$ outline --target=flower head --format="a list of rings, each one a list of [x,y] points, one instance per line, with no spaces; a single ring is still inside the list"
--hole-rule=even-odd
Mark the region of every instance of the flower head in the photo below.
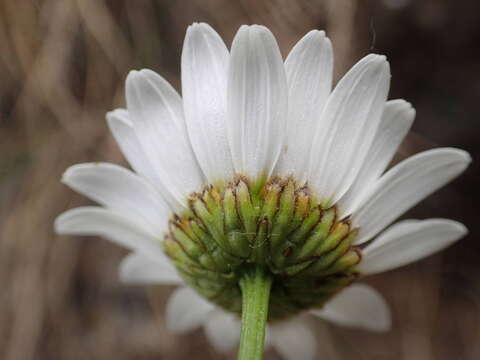
[[[303,319],[306,312],[340,324],[382,331],[390,326],[389,311],[381,297],[372,288],[355,283],[364,276],[396,268],[439,251],[466,234],[463,224],[447,219],[406,220],[387,227],[406,211],[459,174],[469,165],[470,157],[464,150],[441,148],[419,153],[386,170],[415,117],[415,110],[404,100],[387,100],[390,78],[389,65],[385,57],[371,54],[362,59],[332,88],[333,57],[331,43],[322,31],[311,31],[295,45],[284,62],[275,39],[269,30],[261,26],[242,26],[235,37],[230,52],[216,32],[206,24],[193,24],[187,31],[182,54],[182,98],[162,77],[149,70],[133,71],[127,76],[126,90],[127,110],[119,109],[107,114],[108,125],[134,172],[116,165],[103,163],[74,165],[65,172],[63,182],[102,205],[72,209],[56,218],[56,231],[65,234],[100,235],[134,251],[120,266],[121,277],[128,282],[173,284],[182,286],[171,297],[167,310],[168,327],[180,332],[202,325],[216,347],[226,351],[238,341],[238,314],[242,308],[239,280],[246,268],[253,264],[262,265],[273,279],[269,315],[270,322],[268,342],[289,358],[306,359],[314,357],[314,339]],[[302,334],[300,346],[290,341],[292,333]]]

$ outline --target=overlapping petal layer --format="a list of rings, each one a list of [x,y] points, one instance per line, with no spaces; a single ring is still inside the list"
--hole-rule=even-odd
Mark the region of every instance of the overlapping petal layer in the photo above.
[[[285,61],[285,67],[288,89],[288,115],[286,127],[286,137],[277,166],[276,173],[281,176],[292,176],[302,184],[307,180],[308,161],[312,142],[315,134],[314,129],[318,127],[320,116],[331,91],[333,72],[333,54],[331,42],[326,36],[324,32],[314,30],[305,35],[293,48]]]
[[[166,325],[169,330],[176,333],[183,333],[194,329],[202,325],[207,318],[210,312],[214,310],[214,306],[202,298],[193,290],[187,287],[179,287],[173,294],[168,301],[166,311]]]
[[[135,284],[148,284],[179,285],[183,283],[183,281],[179,275],[171,262],[163,253],[155,254],[132,253],[125,258],[120,265],[119,269],[120,279],[126,283]]]
[[[225,352],[231,351],[239,342],[240,334],[240,320],[235,315],[226,313],[221,310],[213,310],[203,325],[206,334],[211,343],[218,351]]]
[[[55,222],[55,231],[59,234],[82,235],[89,235],[102,236],[119,245],[145,254],[164,254],[160,244],[161,239],[156,237],[149,231],[141,227],[142,224],[136,223],[129,218],[113,210],[108,209],[95,206],[85,206],[69,210],[58,216]]]
[[[270,341],[277,351],[286,359],[300,359],[307,360],[314,359],[317,350],[315,337],[313,332],[306,321],[301,321],[304,319],[295,319],[276,324],[270,327]]]
[[[464,225],[458,222],[446,219],[430,219],[425,221],[411,220],[406,220],[395,224],[386,230],[371,244],[366,247],[363,253],[364,257],[358,268],[359,271],[366,275],[387,271],[398,267],[403,266],[428,256],[441,250],[458,240],[466,234],[467,230]]]
[[[186,201],[186,195],[194,191],[198,191],[205,185],[204,176],[195,157],[187,132],[183,112],[182,100],[176,91],[159,75],[149,70],[133,71],[128,75],[126,85],[126,100],[133,127],[145,155],[156,172],[169,202],[174,209],[179,209]]]
[[[408,102],[401,100],[393,100],[386,103],[383,115],[375,136],[364,163],[360,171],[355,180],[347,192],[340,200],[338,204],[344,215],[347,216],[360,208],[362,204],[374,190],[374,186],[376,182],[385,170],[392,159],[400,144],[408,132],[413,122],[415,111]]]
[[[408,158],[395,166],[382,176],[375,185],[368,198],[363,205],[353,216],[353,223],[360,228],[359,237],[356,243],[362,243],[369,240],[406,211],[464,171],[471,159],[468,153],[462,150],[451,148],[442,148],[425,151]]]
[[[73,189],[94,201],[106,207],[114,210],[140,224],[145,224],[141,227],[149,229],[154,234],[161,234],[167,230],[167,223],[163,220],[170,216],[170,211],[163,200],[160,195],[152,185],[136,174],[120,166],[108,163],[86,163],[72,166],[66,170],[61,180]]]
[[[389,329],[391,325],[391,315],[388,306],[378,292],[372,288],[365,285],[353,285],[345,289],[327,303],[323,309],[310,311],[311,313],[322,318],[343,326],[351,327],[364,328],[373,331],[385,331]]]
[[[367,56],[358,62],[340,81],[331,94],[324,108],[316,129],[312,129],[315,133],[312,144],[308,177],[309,183],[324,203],[334,204],[346,193],[360,171],[375,135],[383,112],[390,84],[390,69],[385,57],[372,54]]]

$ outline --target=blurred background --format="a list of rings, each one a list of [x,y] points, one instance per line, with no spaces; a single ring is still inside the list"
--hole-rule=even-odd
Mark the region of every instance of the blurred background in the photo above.
[[[52,232],[52,221],[61,211],[87,202],[59,183],[62,172],[71,164],[88,161],[125,162],[107,129],[104,117],[106,111],[124,105],[124,80],[129,70],[146,67],[158,71],[179,90],[181,48],[186,26],[195,21],[205,21],[214,26],[229,45],[240,24],[257,23],[267,25],[277,37],[284,56],[298,39],[313,28],[325,29],[334,43],[337,78],[360,57],[370,52],[386,54],[391,62],[393,76],[390,98],[402,97],[413,103],[417,110],[414,132],[403,145],[401,157],[434,146],[456,146],[470,151],[475,159],[479,160],[480,40],[480,3],[476,0],[385,0],[381,1],[339,0],[241,0],[178,0],[0,0],[0,358],[5,360],[162,359],[235,359],[235,354],[224,355],[213,352],[201,331],[183,336],[174,336],[166,332],[163,311],[170,288],[123,286],[117,279],[117,266],[125,251],[105,241],[92,238],[60,238]],[[369,282],[382,291],[393,308],[395,328],[385,335],[338,328],[315,320],[319,345],[319,359],[395,359],[422,360],[445,359],[480,359],[480,287],[478,197],[479,168],[475,162],[463,176],[429,198],[409,213],[408,217],[447,217],[464,222],[470,228],[470,235],[447,251],[414,265],[370,278]],[[267,359],[280,359],[272,350]]]

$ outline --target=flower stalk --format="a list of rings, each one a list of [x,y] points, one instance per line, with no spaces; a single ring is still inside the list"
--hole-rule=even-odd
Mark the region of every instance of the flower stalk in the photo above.
[[[242,325],[238,360],[263,360],[265,333],[267,323],[270,292],[272,285],[272,277],[267,273],[263,267],[257,265],[245,271],[239,283],[242,293]]]

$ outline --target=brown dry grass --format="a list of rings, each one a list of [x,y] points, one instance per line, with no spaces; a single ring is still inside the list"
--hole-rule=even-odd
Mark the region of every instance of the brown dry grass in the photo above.
[[[165,331],[162,311],[169,289],[127,287],[118,283],[115,269],[124,251],[97,239],[61,239],[52,232],[52,220],[63,210],[86,202],[58,183],[63,169],[74,163],[94,160],[123,161],[102,120],[106,111],[123,104],[123,80],[131,68],[149,67],[160,72],[178,88],[180,50],[184,31],[189,23],[202,20],[212,23],[229,43],[241,23],[263,23],[277,35],[284,55],[301,35],[313,28],[327,28],[334,43],[337,59],[337,74],[341,74],[357,58],[375,47],[373,32],[379,32],[379,49],[390,49],[393,65],[401,67],[398,90],[412,91],[427,118],[416,130],[428,130],[429,118],[438,114],[427,105],[441,100],[413,90],[423,80],[417,74],[426,70],[408,61],[409,47],[387,45],[398,38],[401,25],[415,29],[416,24],[434,24],[451,15],[446,1],[427,1],[395,14],[375,1],[335,0],[297,1],[278,0],[260,1],[196,0],[192,1],[109,0],[0,0],[0,254],[0,358],[5,360],[162,359],[224,359],[211,350],[201,332],[179,337],[172,336]],[[443,257],[437,256],[418,265],[374,278],[373,282],[384,291],[394,310],[396,327],[390,334],[379,335],[329,327],[317,321],[321,359],[480,359],[480,337],[478,266],[475,255],[478,245],[465,241]],[[474,185],[473,171],[466,180],[444,191],[442,196],[431,199],[415,214],[421,216],[452,216],[474,224],[477,208],[466,189]],[[443,145],[458,144],[473,146],[470,134],[476,126],[465,117],[455,131],[437,126],[439,133],[422,131]],[[470,91],[476,90],[474,79],[466,75],[459,80],[471,84]],[[479,37],[475,26],[466,30],[472,40]],[[469,4],[462,17],[479,8]],[[407,144],[417,150],[418,135]],[[469,52],[468,42],[460,46],[460,51]],[[373,18],[377,21],[376,29],[371,27]],[[462,65],[473,67],[473,60]],[[440,37],[444,32],[434,29]]]

